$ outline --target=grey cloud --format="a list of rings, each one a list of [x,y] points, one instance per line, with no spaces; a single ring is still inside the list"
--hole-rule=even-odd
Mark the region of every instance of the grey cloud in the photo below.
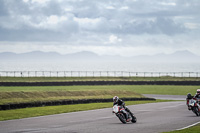
[[[62,12],[62,10],[59,8],[59,4],[52,1],[48,2],[47,5],[46,5],[42,7],[34,5],[29,5],[32,3],[25,3],[21,1],[15,1],[9,0],[7,1],[1,1],[4,5],[5,11],[9,12],[10,13],[5,16],[1,16],[0,19],[0,40],[3,41],[65,41],[73,34],[77,32],[78,32],[78,24],[74,21],[73,20],[73,15],[65,15],[68,19],[58,23],[57,25],[51,24],[48,25],[47,20],[51,15],[58,15],[59,18]]]
[[[0,16],[4,16],[8,15],[8,12],[5,5],[4,1],[0,1]]]
[[[158,33],[162,33],[164,34],[171,35],[179,33],[183,33],[186,29],[185,29],[184,25],[180,24],[176,24],[172,19],[167,19],[160,17],[162,18],[157,18],[156,22],[152,24],[152,30],[153,32],[157,30],[153,30],[156,29],[160,30],[158,32]]]
[[[3,4],[4,2],[4,7],[7,11],[7,13],[8,11],[10,16],[15,15],[21,15],[28,14],[30,13],[29,8],[29,6],[23,2],[21,1],[23,0],[14,0],[16,1],[10,0],[2,0]]]
[[[133,26],[133,33],[139,34],[143,33],[156,34],[161,34],[172,35],[180,33],[182,33],[186,30],[184,26],[180,24],[177,24],[171,19],[159,17],[154,20],[156,21],[147,21],[137,24]]]
[[[66,6],[55,1],[50,1],[48,2],[47,2],[45,6],[34,6],[34,7],[31,11],[32,14],[39,15],[43,15],[48,16],[53,15],[57,15],[59,16],[63,14],[63,11],[62,6]]]
[[[179,0],[171,2],[177,2],[173,5],[167,4],[168,1],[163,0],[159,1],[155,1],[137,0],[134,1],[130,0],[116,1],[110,0],[95,0],[91,1],[83,0],[82,1],[76,0],[64,0],[59,2],[52,0],[42,5],[38,3],[26,3],[21,0],[0,0],[0,40],[5,40],[9,41],[14,40],[27,41],[37,41],[62,40],[66,41],[72,34],[76,34],[77,38],[81,33],[87,33],[92,35],[105,34],[154,34],[152,35],[160,34],[171,35],[182,34],[188,31],[184,25],[185,20],[179,20],[177,23],[174,17],[184,16],[183,17],[198,15],[199,7],[200,3],[195,0],[191,2]],[[55,15],[59,17],[66,17],[66,19],[57,24],[53,25],[47,23],[47,19],[52,15]],[[92,26],[89,22],[84,25],[79,23],[74,20],[77,18],[84,19],[84,18],[93,20],[98,19],[100,20]],[[127,9],[122,10],[121,7],[127,7]],[[66,8],[71,8],[70,10],[66,10]]]
[[[46,30],[36,29],[38,30],[32,29],[15,30],[1,29],[0,27],[0,40],[3,41],[22,41],[20,42],[27,41],[37,41],[35,42],[42,41],[40,42],[47,41],[56,41],[60,42],[61,41],[65,41],[70,37],[71,33],[68,32],[64,33],[47,30]]]
[[[103,31],[109,33],[122,34],[145,34],[143,33],[150,34],[161,34],[170,35],[181,34],[187,31],[187,30],[184,25],[179,23],[175,23],[172,19],[168,18],[159,17],[155,18],[153,20],[139,19],[133,22],[115,21],[111,22],[105,21],[104,25],[102,22],[101,30],[99,27],[100,32],[102,29],[102,28],[106,31]]]
[[[44,24],[40,27],[35,27],[29,24],[29,22],[24,22],[22,23],[20,22],[24,20],[15,20],[16,27],[20,27],[13,29],[12,27],[10,28],[5,28],[0,26],[0,40],[3,41],[44,41],[65,41],[73,34],[77,33],[79,30],[79,25],[69,17],[69,20],[64,21],[60,22],[56,25],[52,25]],[[11,23],[10,25],[12,25]]]

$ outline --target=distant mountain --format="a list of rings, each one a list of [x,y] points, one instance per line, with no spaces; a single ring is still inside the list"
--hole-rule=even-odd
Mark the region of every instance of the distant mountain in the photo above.
[[[32,52],[20,54],[17,55],[20,56],[23,60],[23,58],[28,59],[40,59],[38,60],[43,59],[55,59],[60,58],[63,56],[55,52],[44,52],[38,51],[34,51]]]
[[[194,54],[186,50],[184,51],[178,51],[170,55],[173,57],[182,58],[194,58],[198,57]]]
[[[65,58],[68,59],[77,59],[75,60],[82,59],[80,60],[88,59],[86,60],[96,59],[100,57],[96,54],[92,52],[85,51],[81,51],[83,52],[80,52],[69,54],[64,55]]]
[[[60,61],[64,62],[71,61],[115,61],[120,61],[139,62],[199,62],[200,56],[198,56],[188,51],[178,51],[174,53],[170,54],[164,54],[162,53],[150,56],[148,55],[144,55],[129,57],[124,57],[117,55],[109,56],[111,55],[106,55],[100,56],[92,52],[85,51],[69,54],[62,55],[58,53],[54,52],[48,52],[35,51],[31,52],[18,54],[10,52],[6,52],[0,53],[0,60],[3,61]]]
[[[198,56],[188,51],[177,51],[177,52],[170,54],[164,54],[162,53],[150,56],[148,55],[135,56],[131,57],[132,61],[141,62],[199,62],[200,56]]]
[[[48,52],[35,51],[31,52],[18,54],[9,52],[0,53],[0,60],[12,61],[16,60],[14,61],[65,61],[82,60],[88,60],[97,59],[100,57],[96,54],[91,52],[85,51],[80,52],[76,53],[62,55],[58,53],[54,52]]]
[[[55,52],[44,52],[38,51],[34,51],[32,52],[18,54],[9,52],[0,53],[0,59],[3,60],[11,60],[22,61],[35,60],[33,61],[42,60],[50,60],[60,58],[63,56]]]

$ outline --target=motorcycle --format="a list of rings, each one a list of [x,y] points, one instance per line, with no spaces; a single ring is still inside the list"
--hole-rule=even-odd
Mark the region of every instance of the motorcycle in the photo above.
[[[197,104],[199,100],[195,98],[187,98],[187,102],[188,110],[192,110],[196,115],[196,116],[200,116],[200,111]]]
[[[131,111],[127,112],[124,108],[124,107],[116,105],[114,105],[113,108],[113,113],[117,114],[116,115],[123,124],[126,124],[128,122],[136,123],[137,119]]]

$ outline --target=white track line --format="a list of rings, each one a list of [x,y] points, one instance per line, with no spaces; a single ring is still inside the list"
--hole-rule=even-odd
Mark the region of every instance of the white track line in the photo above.
[[[200,124],[200,120],[199,122],[193,124],[179,129],[175,129],[177,130],[181,130],[189,128],[198,124]]]

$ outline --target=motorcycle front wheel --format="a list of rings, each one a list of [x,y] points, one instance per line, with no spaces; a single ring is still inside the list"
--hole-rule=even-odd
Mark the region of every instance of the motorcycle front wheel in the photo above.
[[[200,116],[200,111],[199,113],[198,107],[195,107],[193,112],[197,115],[195,116]]]
[[[117,116],[122,123],[125,124],[126,124],[126,120],[124,115],[122,114],[117,114]]]

